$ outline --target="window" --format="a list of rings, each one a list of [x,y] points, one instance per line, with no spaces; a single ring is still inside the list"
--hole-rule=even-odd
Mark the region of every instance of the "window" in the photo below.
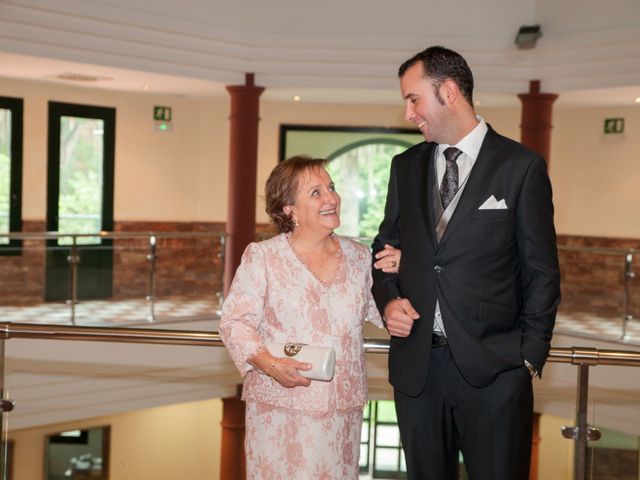
[[[113,211],[116,109],[109,107],[49,102],[47,197],[47,230],[67,234],[91,234],[113,230]],[[77,254],[81,259],[77,267],[78,283],[77,296],[81,299],[110,298],[113,290],[113,240],[90,236],[77,237],[76,244],[81,246]],[[64,236],[47,243],[53,248],[47,249],[45,279],[45,300],[50,301],[69,299],[70,272],[68,259],[73,238]]]
[[[60,144],[58,216],[58,233],[94,233],[102,230],[102,208],[104,176],[104,120],[100,118],[87,118],[61,115],[60,120]],[[99,244],[101,239],[94,237],[79,237],[78,244]],[[70,237],[61,237],[58,242],[61,245],[72,243]]]
[[[17,232],[22,231],[21,206],[23,122],[23,99],[0,97],[0,233]],[[0,255],[19,254],[21,241],[17,240],[9,241],[8,237],[0,237]]]
[[[405,479],[408,475],[398,427],[394,401],[390,400],[370,401],[364,407],[360,452],[360,479]],[[457,480],[468,480],[461,453],[458,454]]]
[[[365,407],[363,422],[361,444],[360,471],[362,475],[367,474],[373,478],[390,479],[401,479],[406,478],[406,466],[400,440],[394,402],[389,400],[383,401],[369,401]]]

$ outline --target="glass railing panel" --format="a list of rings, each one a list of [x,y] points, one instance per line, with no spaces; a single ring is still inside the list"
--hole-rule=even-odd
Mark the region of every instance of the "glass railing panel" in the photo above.
[[[219,236],[208,237],[158,238],[156,268],[155,297],[155,313],[158,318],[191,317],[207,317],[219,313],[222,301],[223,283],[223,245]]]
[[[111,239],[107,244],[91,246],[78,246],[78,254],[80,261],[77,266],[77,297],[73,306],[69,305],[72,312],[75,325],[116,326],[131,326],[153,321],[149,302],[150,288],[150,267],[147,258],[149,248],[147,238]]]
[[[6,416],[7,437],[13,449],[8,458],[13,468],[11,480],[119,479],[141,479],[172,480],[186,478],[220,478],[222,398],[234,396],[241,380],[230,363],[224,348],[21,339],[11,339],[6,342],[6,388],[8,396],[15,401],[15,409]]]
[[[605,335],[609,340],[627,339],[629,320],[640,320],[640,283],[638,279],[638,254],[632,250],[595,248],[560,247],[559,252],[560,267],[562,279],[562,300],[558,314],[556,331],[577,336],[591,337],[602,335],[602,327],[606,326]]]
[[[144,433],[153,432],[152,439],[143,438],[145,447],[160,438],[163,446],[157,447],[156,455],[177,448],[155,424],[168,422],[173,436],[183,437],[183,413],[162,412],[163,421],[131,418],[141,410],[178,405],[180,412],[190,411],[183,405],[218,396],[233,396],[240,379],[216,335],[209,329],[197,332],[102,329],[3,324],[6,370],[4,397],[15,402],[15,408],[3,418],[3,424],[11,426],[8,436],[16,449],[10,461],[18,468],[33,463],[34,453],[25,439],[41,426],[45,435],[62,432],[73,432],[108,425],[110,436],[119,424],[120,435],[141,439]],[[542,379],[535,379],[535,411],[540,414],[539,428],[534,436],[536,478],[571,479],[614,478],[611,463],[633,463],[638,451],[629,445],[638,444],[640,394],[637,388],[640,383],[640,352],[569,348],[553,348]],[[369,452],[368,463],[361,463],[361,467],[398,478],[406,471],[396,427],[395,411],[392,402],[382,400],[369,404],[363,425],[369,434],[363,436],[361,450]],[[564,427],[575,426],[582,415],[575,414],[579,396],[587,407],[584,417],[590,428],[590,443],[583,463],[575,462],[578,445]],[[86,452],[77,454],[73,462],[94,465]],[[156,339],[172,343],[207,344],[204,348],[183,345],[169,346],[157,344]],[[176,470],[169,465],[153,476],[160,479],[167,470],[176,479]],[[601,443],[595,443],[595,427],[602,433]],[[137,445],[126,443],[124,450],[138,451]],[[121,414],[126,417],[122,422],[113,416]],[[99,335],[102,342],[88,342]],[[633,470],[626,469],[623,475],[633,475]],[[193,418],[205,418],[199,413],[193,413]],[[169,421],[175,414],[178,421],[174,424]],[[42,445],[47,439],[38,438],[37,444]],[[614,455],[606,449],[622,450]],[[36,334],[48,340],[35,340]],[[29,463],[19,456],[28,455]],[[577,477],[578,468],[585,473]],[[130,466],[119,457],[117,461]],[[598,464],[604,458],[608,463]]]
[[[637,447],[640,434],[640,367],[638,361],[638,353],[630,350],[603,350],[575,347],[569,350],[573,352],[571,361],[584,364],[581,366],[563,362],[569,359],[558,349],[551,350],[555,360],[547,362],[541,379],[534,380],[535,411],[540,413],[539,431],[534,440],[538,439],[538,479],[554,478],[559,480],[608,479],[639,479],[633,468],[612,466],[613,459],[620,463],[637,461]],[[585,422],[585,450],[580,450],[580,439],[576,428],[583,417]],[[623,444],[619,453],[601,449]],[[581,397],[585,407],[584,413],[579,411]],[[598,429],[602,436],[598,440]],[[631,442],[636,448],[629,448]]]
[[[0,255],[0,314],[4,321],[84,325],[137,325],[143,323],[208,318],[218,316],[222,301],[223,255],[222,236],[213,233],[168,232],[156,234],[103,234],[101,238],[89,237],[100,242],[88,244],[82,236],[68,242],[69,238],[26,237],[21,239],[22,245],[15,248],[11,255]]]
[[[22,306],[43,303],[45,279],[44,277],[46,242],[40,239],[23,239],[21,240],[12,240],[12,246],[4,246],[0,251],[0,315],[4,316]],[[0,238],[9,238],[3,237],[0,233]],[[12,307],[9,311],[6,307]]]
[[[640,479],[640,392],[637,387],[640,383],[640,368],[607,366],[592,368],[589,393],[589,425],[598,429],[600,438],[587,442],[586,463],[586,479],[591,480],[608,480],[615,479],[636,480]]]
[[[596,442],[589,442],[586,458],[587,466],[587,479],[592,480],[600,480],[621,479],[636,480],[640,478],[639,467],[639,455],[638,432],[629,433],[624,430],[611,429],[600,427],[602,438]],[[640,413],[636,411],[636,416]]]

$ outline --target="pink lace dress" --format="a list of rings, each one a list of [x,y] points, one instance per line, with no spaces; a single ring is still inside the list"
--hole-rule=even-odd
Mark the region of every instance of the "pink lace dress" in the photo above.
[[[331,283],[323,283],[300,261],[291,248],[284,233],[273,238],[247,247],[223,307],[220,331],[223,340],[238,370],[244,377],[243,398],[247,403],[245,448],[247,460],[247,479],[311,478],[318,479],[358,479],[358,459],[363,405],[367,398],[366,370],[362,331],[365,319],[382,328],[382,323],[371,294],[371,256],[368,248],[356,242],[339,237],[341,256],[336,276]],[[333,346],[336,351],[336,370],[331,382],[313,381],[309,387],[286,388],[254,369],[246,360],[265,350],[264,341],[291,342]]]

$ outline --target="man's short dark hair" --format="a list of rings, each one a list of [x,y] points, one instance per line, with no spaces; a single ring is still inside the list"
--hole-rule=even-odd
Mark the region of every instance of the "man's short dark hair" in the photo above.
[[[439,93],[439,87],[446,79],[452,79],[457,85],[464,97],[472,107],[473,105],[473,89],[474,83],[472,73],[466,61],[459,53],[441,46],[432,46],[418,53],[403,63],[400,67],[397,75],[401,77],[405,74],[407,70],[420,61],[423,67],[424,76],[432,80],[434,84],[436,95],[442,103]]]

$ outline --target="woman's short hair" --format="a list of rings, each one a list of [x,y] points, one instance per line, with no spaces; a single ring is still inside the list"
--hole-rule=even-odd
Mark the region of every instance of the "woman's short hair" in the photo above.
[[[300,174],[307,170],[326,167],[327,160],[323,159],[313,158],[309,156],[299,155],[287,159],[276,165],[270,174],[265,186],[265,191],[266,211],[279,232],[282,233],[292,232],[294,225],[292,214],[286,215],[283,208],[287,205],[294,205],[299,183]]]

